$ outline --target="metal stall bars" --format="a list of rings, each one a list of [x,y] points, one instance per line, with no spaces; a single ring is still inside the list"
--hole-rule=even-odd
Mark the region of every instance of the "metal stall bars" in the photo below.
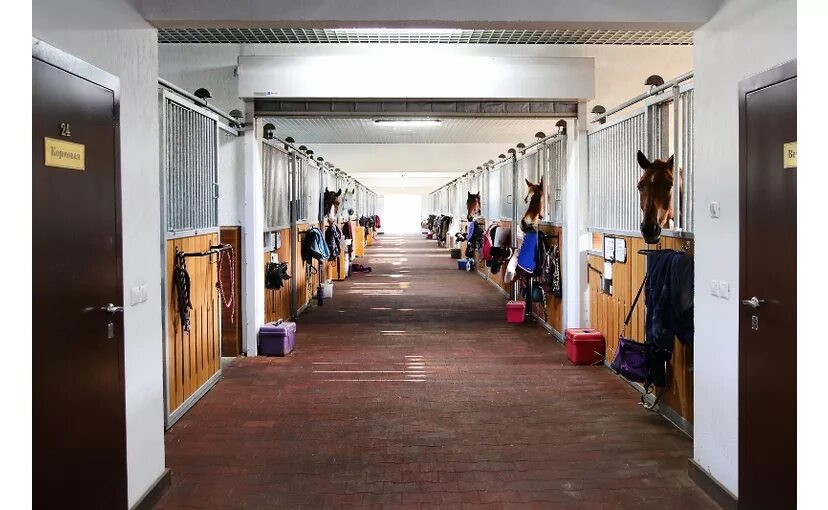
[[[567,137],[564,133],[554,136],[545,143],[544,160],[544,182],[547,192],[547,211],[548,221],[555,226],[563,226],[564,213],[563,196],[564,187],[566,176],[566,163]]]
[[[161,252],[163,281],[162,288],[162,309],[165,319],[162,325],[164,349],[165,426],[169,428],[217,381],[221,373],[220,306],[215,284],[216,274],[212,256],[218,243],[219,129],[238,136],[236,129],[221,120],[232,118],[211,107],[205,107],[203,100],[159,79],[160,156],[161,219],[162,225]],[[178,254],[184,252],[206,254],[189,259],[190,289],[180,286],[178,292],[172,291],[174,269],[179,259]],[[186,324],[187,314],[179,313],[176,305],[177,293],[188,291],[193,308],[189,316],[192,325]],[[208,278],[206,285],[198,280]]]
[[[609,116],[643,100],[644,105],[618,120],[590,130],[588,140],[589,231],[623,235],[640,236],[639,227],[641,216],[636,187],[642,171],[636,161],[636,150],[642,150],[651,159],[665,159],[674,154],[674,167],[682,173],[681,192],[673,194],[674,206],[674,228],[663,230],[663,236],[692,237],[694,226],[694,173],[693,144],[694,138],[693,89],[692,72],[678,77],[594,118],[592,122],[601,122]]]

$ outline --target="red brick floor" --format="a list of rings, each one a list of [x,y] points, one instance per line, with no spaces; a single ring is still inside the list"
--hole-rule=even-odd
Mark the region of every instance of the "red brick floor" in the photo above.
[[[604,368],[570,366],[561,345],[535,324],[511,325],[504,321],[504,298],[478,276],[458,270],[446,251],[418,236],[383,236],[359,262],[373,267],[371,274],[357,274],[336,285],[333,299],[299,317],[297,349],[287,358],[243,358],[225,370],[223,378],[166,436],[167,462],[172,471],[172,483],[157,508],[554,508],[715,508],[715,504],[686,476],[686,464],[693,442],[662,418],[639,407],[635,391]]]

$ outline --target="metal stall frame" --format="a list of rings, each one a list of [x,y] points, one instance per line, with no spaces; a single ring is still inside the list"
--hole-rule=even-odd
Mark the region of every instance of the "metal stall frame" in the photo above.
[[[671,141],[673,145],[674,168],[683,170],[683,182],[682,193],[673,193],[674,209],[674,219],[673,228],[666,228],[662,230],[661,236],[689,239],[693,239],[694,217],[693,198],[694,192],[694,175],[692,146],[694,125],[693,116],[694,84],[692,80],[694,72],[688,72],[648,92],[631,99],[605,113],[596,116],[590,121],[593,123],[605,121],[606,123],[588,130],[587,136],[588,140],[594,135],[640,116],[643,120],[644,148],[649,158],[664,157]],[[640,237],[640,231],[633,228],[616,228],[595,226],[596,220],[593,215],[593,207],[590,203],[587,231],[593,233]],[[637,214],[638,208],[634,202],[626,201],[621,217],[627,219]],[[622,116],[617,117],[610,122],[606,122],[607,117],[626,109],[639,102],[643,105],[627,112]],[[668,140],[669,131],[667,109],[672,112],[672,138]],[[588,160],[588,172],[594,169],[593,162]],[[602,183],[604,191],[609,183]],[[594,199],[590,189],[590,202]],[[588,147],[588,155],[593,152]],[[593,183],[590,175],[589,184]]]
[[[239,132],[234,127],[224,124],[219,118],[223,118],[212,110],[198,105],[172,88],[168,82],[159,81],[159,93],[160,142],[161,150],[159,155],[160,214],[160,232],[161,290],[163,363],[164,394],[163,398],[165,431],[170,428],[202,397],[217,383],[222,374],[221,361],[221,342],[217,342],[217,350],[216,355],[219,360],[219,369],[200,387],[174,410],[169,410],[171,383],[169,376],[170,354],[167,324],[168,307],[167,250],[167,240],[204,234],[219,233],[218,212],[220,153],[219,130],[223,130],[234,136],[239,136]],[[169,173],[164,142],[170,129],[164,110],[167,100],[216,121],[215,148],[216,165],[212,198],[215,202],[216,226],[198,229],[168,230],[168,221],[167,202],[168,198],[167,179]],[[220,313],[218,327],[221,331],[221,313]]]
[[[283,224],[271,225],[265,224],[264,227],[265,232],[272,232],[289,228],[291,223],[290,207],[291,193],[290,184],[291,186],[291,170],[290,165],[292,156],[290,150],[283,144],[278,143],[268,139],[262,140],[262,145],[282,153],[287,157],[288,163],[287,171],[288,175],[286,181],[288,185],[288,191],[287,195],[288,199],[288,206],[287,223]],[[267,188],[264,184],[263,188]],[[268,221],[266,217],[264,221]]]
[[[322,192],[327,178],[334,176],[336,183],[345,190],[352,184],[356,190],[353,207],[357,217],[367,201],[368,194],[376,198],[376,194],[344,171],[332,168],[302,151],[294,142],[290,142],[275,136],[261,140],[262,143],[288,155],[288,225],[273,227],[265,226],[265,232],[290,228],[291,257],[298,251],[298,223],[309,223],[318,226],[324,219]],[[310,164],[314,165],[319,172],[318,185],[319,192],[316,207],[317,211],[315,221],[308,208],[304,193],[305,176],[304,167]],[[291,307],[291,316],[294,318],[302,314],[309,307],[310,301],[299,308],[297,280],[300,264],[290,263],[291,278],[290,283]]]

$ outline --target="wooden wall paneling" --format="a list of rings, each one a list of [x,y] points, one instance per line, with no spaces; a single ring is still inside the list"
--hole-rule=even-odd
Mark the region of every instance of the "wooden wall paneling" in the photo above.
[[[627,263],[613,263],[613,295],[609,296],[600,292],[600,279],[598,274],[589,270],[590,320],[592,327],[599,330],[606,336],[607,359],[612,360],[617,349],[617,340],[627,313],[646,273],[646,256],[638,254],[638,250],[646,248],[668,248],[682,250],[683,240],[664,236],[658,246],[645,245],[643,239],[636,237],[625,237],[627,244]],[[693,420],[693,407],[692,346],[683,346],[676,338],[671,366],[668,372],[668,383],[662,396],[662,403],[690,422]],[[630,324],[626,331],[626,336],[639,341],[645,341],[645,308],[643,293]],[[595,255],[588,255],[588,264],[603,271],[603,258]]]
[[[174,411],[220,369],[220,309],[218,292],[216,288],[217,270],[215,256],[207,257],[191,257],[187,259],[187,267],[191,282],[190,297],[193,307],[190,313],[191,332],[184,332],[178,312],[177,299],[172,276],[174,265],[174,257],[176,248],[186,252],[207,251],[211,245],[218,244],[218,234],[209,234],[167,241],[167,274],[168,290],[167,345],[170,360],[168,375],[169,390],[168,395],[168,412]]]
[[[366,228],[358,225],[356,225],[354,231],[354,257],[360,257],[364,256],[365,239],[366,233]]]
[[[332,264],[331,278],[336,281],[344,281],[347,277],[347,267],[348,263],[347,258],[347,253],[348,247],[344,245],[335,263]],[[340,222],[340,229],[343,229],[344,221]],[[344,235],[343,237],[343,246],[344,244]]]
[[[265,318],[266,322],[273,322],[280,319],[287,320],[291,317],[290,302],[290,282],[287,280],[281,289],[265,289]],[[283,229],[277,232],[281,240],[281,245],[276,251],[276,256],[279,262],[286,262],[289,268],[288,273],[290,275],[290,268],[294,262],[291,252],[290,235],[290,229]],[[266,267],[271,257],[271,252],[264,252],[263,257],[263,263]]]
[[[238,356],[241,352],[242,331],[240,318],[242,314],[241,303],[241,260],[242,256],[241,249],[241,227],[233,226],[229,227],[221,227],[220,234],[220,244],[229,244],[233,246],[235,286],[234,303],[230,309],[221,304],[221,355],[231,357]],[[223,287],[228,290],[231,284],[230,279],[225,267],[222,280]]]

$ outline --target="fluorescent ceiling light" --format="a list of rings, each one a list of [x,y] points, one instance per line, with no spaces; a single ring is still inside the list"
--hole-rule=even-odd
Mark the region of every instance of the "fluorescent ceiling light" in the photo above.
[[[377,119],[373,121],[377,126],[400,127],[421,127],[436,126],[440,125],[441,121],[437,119]]]

